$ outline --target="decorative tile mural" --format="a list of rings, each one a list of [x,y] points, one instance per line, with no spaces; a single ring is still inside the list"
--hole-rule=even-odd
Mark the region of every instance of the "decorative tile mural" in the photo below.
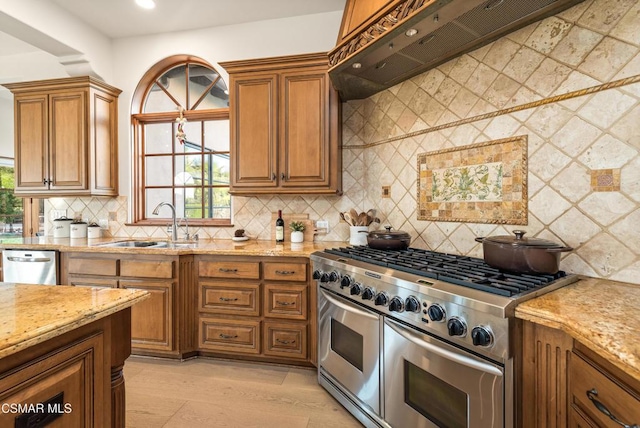
[[[418,154],[418,220],[527,225],[527,136],[518,136],[488,142]]]

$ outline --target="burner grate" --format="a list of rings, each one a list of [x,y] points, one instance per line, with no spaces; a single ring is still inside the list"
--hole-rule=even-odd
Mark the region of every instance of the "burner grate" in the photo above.
[[[566,276],[565,272],[561,271],[553,275],[542,274],[538,275],[520,274],[498,270],[486,264],[483,259],[411,248],[404,250],[396,251],[378,250],[363,246],[357,247],[343,247],[325,250],[327,253],[376,265],[390,268],[416,275],[444,281],[490,293],[509,297],[540,288],[545,286],[556,280]]]

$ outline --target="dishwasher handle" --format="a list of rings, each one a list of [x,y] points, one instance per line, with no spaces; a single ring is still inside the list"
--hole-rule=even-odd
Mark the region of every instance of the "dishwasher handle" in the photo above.
[[[49,258],[28,257],[18,257],[10,256],[6,258],[8,261],[17,262],[30,262],[28,263],[35,262],[49,262],[53,261]]]

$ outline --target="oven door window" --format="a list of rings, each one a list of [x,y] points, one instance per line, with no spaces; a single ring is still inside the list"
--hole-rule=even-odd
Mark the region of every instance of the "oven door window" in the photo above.
[[[418,367],[405,359],[404,366],[405,403],[440,427],[455,428],[467,428],[467,421],[468,397],[465,393]]]
[[[363,336],[332,318],[331,321],[331,349],[360,371],[361,373],[363,370]]]

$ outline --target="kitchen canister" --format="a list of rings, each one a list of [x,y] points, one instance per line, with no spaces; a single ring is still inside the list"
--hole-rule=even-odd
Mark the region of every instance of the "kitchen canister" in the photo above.
[[[87,237],[90,239],[100,238],[101,236],[101,229],[99,225],[95,223],[92,223],[87,226]]]
[[[53,234],[54,238],[66,238],[70,237],[70,226],[73,220],[66,217],[62,217],[53,220]]]
[[[86,222],[79,221],[75,221],[71,223],[70,228],[70,237],[73,238],[86,238],[87,236],[87,229],[88,227]]]
[[[367,245],[368,226],[350,226],[350,233],[349,244],[356,246],[363,245]]]

